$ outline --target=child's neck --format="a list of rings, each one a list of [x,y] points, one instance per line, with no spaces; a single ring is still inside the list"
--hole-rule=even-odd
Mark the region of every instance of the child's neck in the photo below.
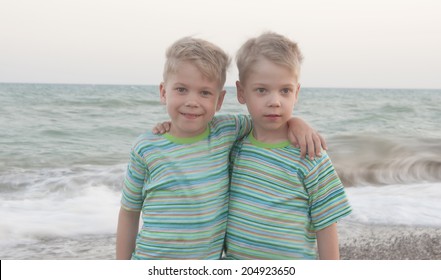
[[[197,131],[185,131],[176,129],[172,124],[170,131],[168,131],[168,134],[176,138],[182,138],[180,139],[190,138],[194,138],[201,137],[201,135],[204,135],[208,133],[208,125],[204,128],[202,130],[202,128]]]
[[[255,126],[253,129],[252,133],[254,138],[258,141],[264,143],[271,144],[283,142],[289,140],[288,135],[288,125],[276,130],[266,130]]]
[[[207,126],[203,132],[189,133],[182,133],[176,134],[178,133],[173,133],[172,130],[164,134],[164,137],[171,141],[175,143],[182,144],[189,144],[198,142],[208,137],[210,130],[208,126]]]

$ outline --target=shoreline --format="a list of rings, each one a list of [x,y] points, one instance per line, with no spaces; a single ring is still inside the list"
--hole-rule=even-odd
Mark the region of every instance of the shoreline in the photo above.
[[[338,225],[340,252],[340,258],[343,260],[441,260],[441,228],[419,226],[383,225],[376,225],[356,223],[355,222],[341,221]]]
[[[343,220],[338,223],[340,255],[340,260],[441,260],[441,228],[420,226],[387,225],[366,224]],[[78,237],[46,238],[23,244],[13,245],[0,254],[2,259],[7,260],[108,260],[114,259],[115,241],[115,234],[104,234],[102,235],[90,235]]]

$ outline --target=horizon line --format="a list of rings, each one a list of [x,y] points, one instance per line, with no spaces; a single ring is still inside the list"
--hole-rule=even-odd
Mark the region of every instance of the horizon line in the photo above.
[[[88,86],[158,86],[159,88],[159,84],[147,84],[135,83],[131,84],[125,83],[116,84],[110,83],[80,83],[58,82],[0,82],[0,84],[12,84],[21,85],[19,84],[28,85],[65,85]],[[309,86],[303,87],[301,88],[315,89],[313,88],[320,89],[378,89],[401,90],[441,90],[441,88],[417,87],[372,87],[358,86],[354,87],[348,86]],[[224,88],[235,88],[235,85],[225,85]]]

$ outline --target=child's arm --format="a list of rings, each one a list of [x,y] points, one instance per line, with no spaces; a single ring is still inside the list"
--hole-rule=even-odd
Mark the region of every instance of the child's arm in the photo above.
[[[121,260],[126,260],[131,259],[133,253],[135,249],[136,241],[136,237],[138,233],[139,227],[139,223],[140,211],[130,211],[120,208],[117,230],[116,243],[116,259]]]
[[[317,242],[319,257],[322,260],[337,260],[340,258],[339,251],[337,225],[338,224],[334,223],[329,226],[321,230],[317,231],[316,236],[317,234]]]
[[[292,117],[288,122],[289,127],[288,136],[289,139],[292,144],[297,147],[300,147],[301,151],[301,157],[304,158],[307,152],[310,159],[314,159],[315,155],[321,157],[321,149],[327,150],[325,139],[319,134],[307,123],[303,119],[296,117]]]
[[[311,160],[316,156],[320,157],[322,148],[327,151],[327,146],[324,138],[311,127],[310,125],[300,118],[296,117],[292,117],[288,122],[289,126],[288,138],[293,145],[300,148],[301,152],[301,157],[304,158],[307,152]],[[156,134],[161,134],[165,133],[169,131],[171,126],[171,121],[166,121],[162,123],[158,123],[151,131]]]

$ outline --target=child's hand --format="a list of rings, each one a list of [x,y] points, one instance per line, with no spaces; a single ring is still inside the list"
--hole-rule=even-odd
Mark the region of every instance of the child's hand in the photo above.
[[[327,150],[326,142],[324,138],[303,120],[299,118],[292,118],[289,122],[289,128],[288,137],[291,143],[296,147],[300,147],[301,151],[301,157],[304,158],[307,152],[310,159],[314,159],[316,157],[314,156],[321,157],[321,149]]]
[[[161,123],[157,123],[157,124],[152,130],[153,133],[156,134],[163,134],[169,131],[170,131],[171,126],[171,122],[169,121],[168,121]]]

